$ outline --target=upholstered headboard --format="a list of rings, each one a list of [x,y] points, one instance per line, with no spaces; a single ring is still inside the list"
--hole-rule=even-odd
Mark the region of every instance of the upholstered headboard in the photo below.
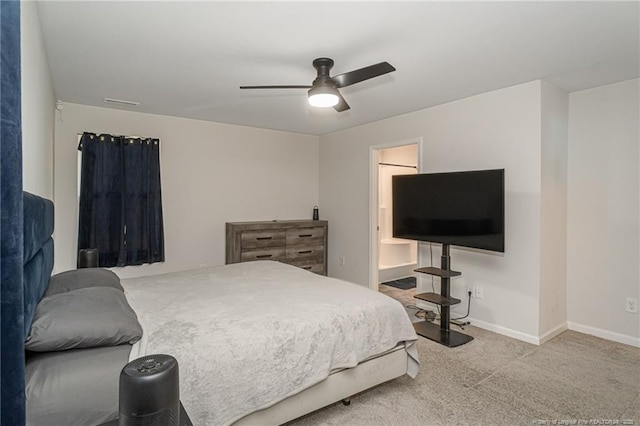
[[[26,338],[30,330],[37,305],[46,291],[53,267],[54,252],[52,235],[54,227],[54,205],[51,201],[29,193],[23,192],[24,204],[24,267],[23,274],[24,296],[24,334]]]

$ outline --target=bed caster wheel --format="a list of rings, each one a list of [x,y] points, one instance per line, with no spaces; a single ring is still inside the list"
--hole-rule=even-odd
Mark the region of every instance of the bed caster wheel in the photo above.
[[[341,401],[344,406],[348,406],[352,403],[351,402],[350,398],[346,398]]]

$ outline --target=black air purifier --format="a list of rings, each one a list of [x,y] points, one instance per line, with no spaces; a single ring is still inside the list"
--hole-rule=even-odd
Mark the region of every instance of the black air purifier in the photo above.
[[[141,357],[127,364],[121,371],[119,385],[119,426],[180,426],[179,373],[177,359],[169,355],[158,354]]]

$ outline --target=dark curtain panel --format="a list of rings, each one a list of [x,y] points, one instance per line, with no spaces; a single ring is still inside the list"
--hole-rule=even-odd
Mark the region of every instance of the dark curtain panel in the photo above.
[[[125,183],[125,193],[126,253],[128,265],[137,265],[164,261],[163,222],[160,183],[159,154],[159,139],[126,139],[124,147]]]
[[[24,341],[23,245],[22,152],[21,127],[21,85],[20,52],[20,3],[16,1],[0,1],[0,175],[0,208],[1,212],[0,229],[0,311],[0,323],[1,327],[0,344],[1,361],[0,366],[0,424],[5,425],[20,425],[25,423]]]
[[[78,249],[97,248],[99,253],[99,266],[103,267],[122,266],[126,264],[126,259],[124,233],[124,179],[123,138],[85,133],[81,139],[82,160],[81,169],[81,185],[79,205],[79,220]]]
[[[163,225],[160,179],[159,139],[141,139],[118,136],[84,133],[81,139],[82,157],[78,249],[97,248],[99,252],[99,263],[101,267],[135,265],[164,261],[164,248]]]

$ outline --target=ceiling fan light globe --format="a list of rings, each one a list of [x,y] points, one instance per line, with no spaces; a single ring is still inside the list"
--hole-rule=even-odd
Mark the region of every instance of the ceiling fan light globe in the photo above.
[[[332,107],[338,104],[340,98],[336,94],[330,93],[316,93],[309,96],[308,100],[310,105],[315,107],[324,108]]]

